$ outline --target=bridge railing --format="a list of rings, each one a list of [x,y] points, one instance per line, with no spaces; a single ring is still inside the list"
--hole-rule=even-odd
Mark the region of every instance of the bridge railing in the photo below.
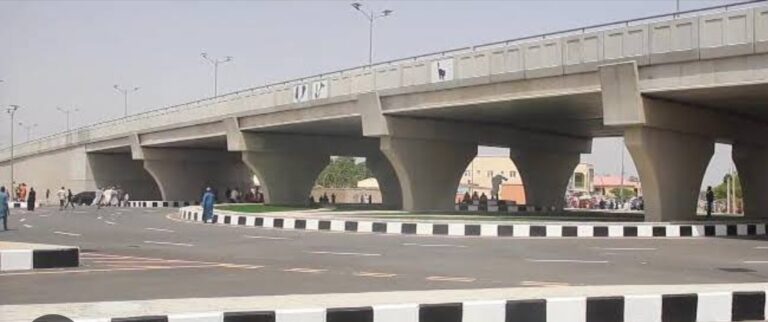
[[[17,145],[17,154],[21,155],[32,152],[88,142],[114,136],[213,116],[239,112],[255,108],[306,102],[311,100],[347,95],[374,90],[380,90],[446,81],[502,75],[508,80],[554,76],[595,70],[599,64],[620,60],[636,60],[640,65],[675,62],[768,52],[768,6],[764,6],[767,0],[757,0],[719,6],[607,23],[429,53],[295,79],[237,91],[92,124],[69,131],[57,133]],[[8,146],[0,151],[0,160],[8,159]]]

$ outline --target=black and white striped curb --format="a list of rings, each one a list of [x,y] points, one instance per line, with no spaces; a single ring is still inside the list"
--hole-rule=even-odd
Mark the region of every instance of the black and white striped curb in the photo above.
[[[25,201],[23,202],[8,202],[8,204],[9,208],[16,209],[26,209],[28,205],[29,204]],[[35,206],[38,207],[40,206],[39,202],[35,202]]]
[[[50,268],[75,267],[79,266],[79,247],[65,247],[67,248],[43,249],[8,249],[0,250],[0,271],[11,271]]]
[[[766,315],[766,299],[764,290],[752,292],[733,292],[591,297],[548,298],[544,299],[476,301],[439,304],[411,304],[342,308],[321,308],[244,312],[220,312],[117,318],[94,320],[75,320],[81,322],[109,321],[116,322],[313,322],[689,322],[707,322],[764,320]]]
[[[176,208],[189,206],[194,205],[199,205],[199,201],[129,201],[129,207],[134,208],[166,208],[171,207]]]
[[[213,222],[221,224],[286,229],[326,231],[416,235],[474,236],[493,237],[701,237],[766,235],[768,224],[764,223],[702,224],[673,224],[613,223],[535,224],[502,224],[484,223],[480,224],[382,221],[315,219],[288,217],[276,217],[218,212],[213,217]],[[202,210],[198,207],[186,207],[179,210],[182,218],[191,221],[202,221]]]
[[[553,207],[545,207],[529,205],[525,205],[509,204],[505,202],[499,202],[495,200],[490,200],[486,202],[473,201],[472,203],[460,203],[455,206],[455,211],[482,212],[497,212],[520,213],[531,213],[546,212],[554,210],[556,209]]]

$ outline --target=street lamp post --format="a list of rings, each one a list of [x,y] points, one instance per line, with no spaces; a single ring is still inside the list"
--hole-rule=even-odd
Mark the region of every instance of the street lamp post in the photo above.
[[[10,191],[13,191],[14,187],[14,146],[14,119],[16,111],[21,107],[18,105],[10,105],[5,111],[10,114],[11,119],[10,134],[10,162],[9,160],[10,166]]]
[[[124,116],[128,116],[128,95],[139,90],[139,87],[129,88],[122,88],[118,85],[117,84],[113,85],[113,88],[124,96]]]
[[[67,109],[59,107],[56,109],[65,114],[66,118],[66,131],[69,132],[70,130],[70,115],[71,113],[79,111],[77,108],[71,109]]]
[[[367,12],[362,9],[363,4],[355,2],[351,4],[352,7],[363,15],[369,22],[369,57],[368,62],[369,68],[372,64],[373,44],[373,31],[374,23],[376,19],[382,18],[390,16],[393,12],[393,10],[386,9],[378,13],[374,12],[371,8],[371,11]]]
[[[26,141],[29,141],[31,137],[31,130],[39,125],[36,123],[26,125],[22,122],[18,122],[18,125],[23,127],[26,131]]]
[[[221,59],[211,58],[206,52],[202,52],[201,55],[203,58],[214,66],[214,96],[218,96],[218,66],[225,63],[229,62],[233,60],[233,56],[227,56],[223,59]]]

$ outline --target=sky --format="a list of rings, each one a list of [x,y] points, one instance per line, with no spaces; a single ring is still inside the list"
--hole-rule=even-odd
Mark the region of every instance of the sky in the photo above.
[[[0,106],[22,105],[16,119],[27,125],[37,124],[29,133],[34,138],[66,130],[65,116],[56,107],[75,110],[71,118],[71,128],[123,116],[123,97],[113,89],[113,85],[141,88],[130,96],[130,114],[195,100],[213,95],[213,67],[199,56],[204,51],[214,58],[233,57],[233,61],[219,66],[219,92],[223,93],[365,64],[368,57],[368,22],[345,1],[9,1],[0,1],[0,80]],[[381,61],[535,34],[672,12],[676,6],[675,0],[532,1],[363,1],[364,8],[395,10],[393,15],[375,22],[374,61]],[[597,174],[619,174],[621,167],[621,138],[595,139],[592,154],[582,155],[582,161],[592,163]],[[730,146],[718,145],[703,185],[719,183],[730,165]],[[681,0],[681,11],[736,2]],[[4,112],[0,117],[0,146],[9,145],[8,116]],[[625,152],[625,174],[636,175],[629,153]],[[27,140],[27,129],[16,125],[16,142]],[[505,149],[481,148],[480,154],[505,154]]]

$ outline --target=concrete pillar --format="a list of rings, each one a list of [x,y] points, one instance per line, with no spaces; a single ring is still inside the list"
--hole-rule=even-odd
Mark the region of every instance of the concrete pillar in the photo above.
[[[402,193],[398,179],[394,169],[384,155],[379,155],[375,156],[366,156],[366,165],[374,175],[377,180],[382,197],[382,203],[386,208],[395,209],[402,209]]]
[[[633,159],[639,174],[642,185],[645,209],[645,221],[652,221],[691,220],[695,218],[698,198],[704,174],[714,151],[714,143],[713,139],[692,135],[646,127],[633,127],[625,130],[625,143]]]
[[[403,209],[410,211],[435,210],[449,211],[454,209],[457,187],[461,176],[468,165],[477,153],[477,145],[472,143],[399,138],[393,137],[381,137],[380,148],[391,164],[398,178],[402,192]]]
[[[237,154],[223,151],[202,150],[186,151],[182,149],[163,149],[149,148],[153,153],[144,153],[151,155],[144,158],[144,167],[155,180],[161,193],[163,200],[176,201],[188,201],[200,199],[205,188],[210,187],[218,191],[218,197],[220,201],[224,200],[224,193],[227,187],[232,188],[236,187],[244,191],[253,185],[251,172],[240,160]]]
[[[162,199],[162,195],[155,181],[143,167],[142,161],[132,160],[130,153],[87,153],[88,166],[95,186],[94,189],[99,187],[103,188],[113,186],[119,186],[130,195],[132,200],[158,200]]]
[[[737,169],[742,191],[744,204],[744,215],[748,218],[763,218],[768,217],[768,149],[737,142],[733,144],[732,157]]]
[[[562,209],[565,204],[565,193],[571,176],[580,159],[580,154],[576,152],[567,152],[527,149],[519,149],[511,148],[510,157],[516,165],[523,182],[527,205],[539,206],[546,209]]]
[[[319,174],[330,163],[330,155],[326,153],[307,151],[302,148],[295,151],[242,151],[242,160],[256,175],[260,181],[266,202],[270,204],[291,205],[307,205],[309,196]]]

